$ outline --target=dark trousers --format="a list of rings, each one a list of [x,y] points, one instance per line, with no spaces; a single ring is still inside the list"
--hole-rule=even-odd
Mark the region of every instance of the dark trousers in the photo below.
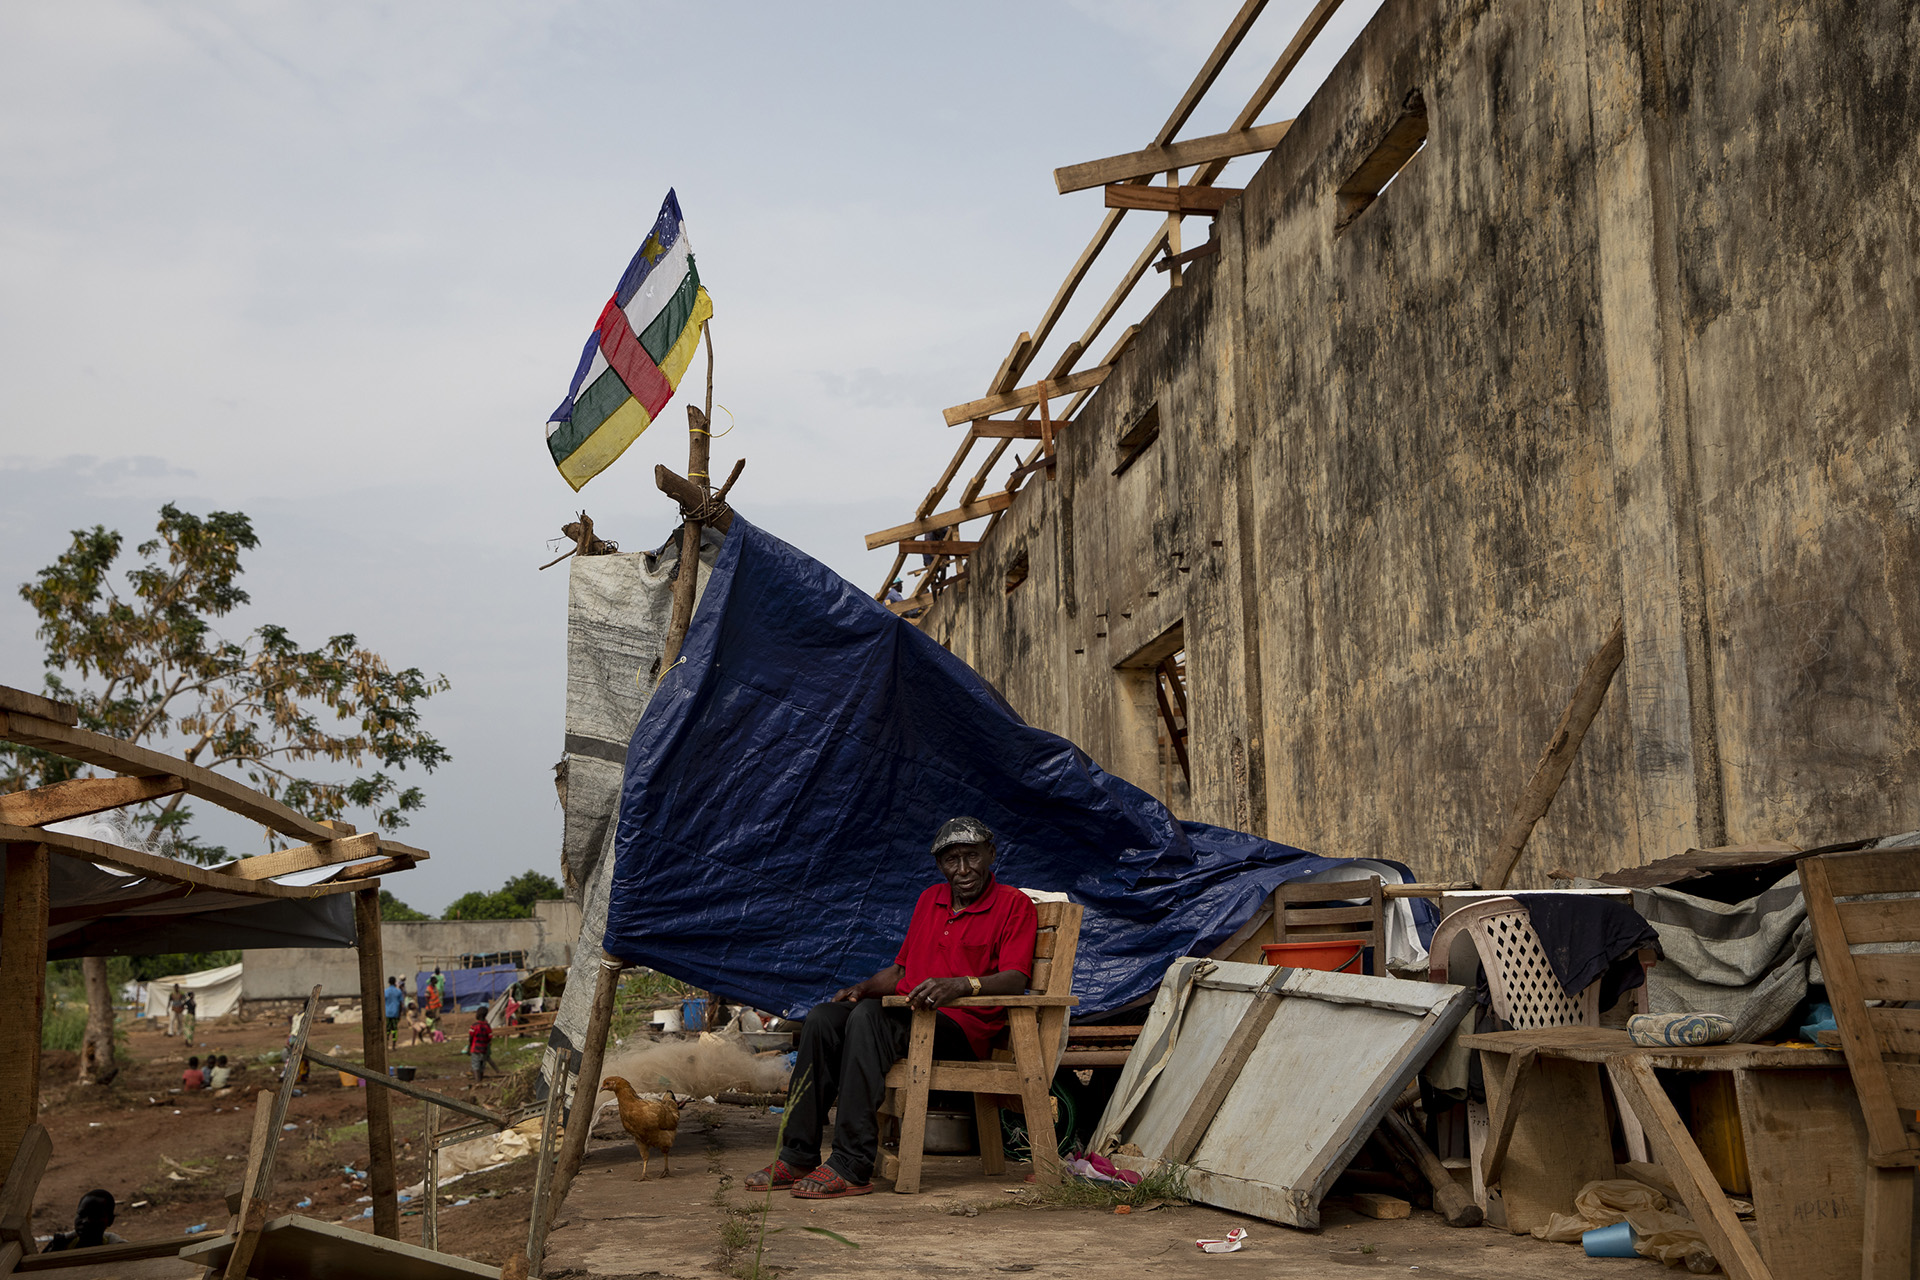
[[[905,1009],[887,1009],[878,999],[820,1004],[808,1014],[800,1034],[781,1157],[789,1165],[805,1170],[820,1164],[820,1137],[828,1109],[837,1106],[829,1165],[850,1184],[869,1183],[878,1157],[878,1109],[885,1097],[885,1075],[909,1051],[911,1012]],[[976,1056],[960,1027],[945,1015],[936,1016],[935,1058],[970,1060]]]

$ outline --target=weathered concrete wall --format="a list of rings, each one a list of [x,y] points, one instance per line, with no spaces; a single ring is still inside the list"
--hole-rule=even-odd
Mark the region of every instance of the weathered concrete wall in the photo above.
[[[1592,732],[1515,879],[1538,884],[1554,866],[1590,874],[1704,845],[1769,837],[1811,843],[1920,826],[1912,700],[1920,641],[1916,590],[1915,354],[1920,354],[1920,34],[1903,5],[1509,0],[1389,0],[1217,227],[1224,246],[1157,306],[1110,380],[1062,436],[1056,482],[1031,481],[926,623],[1035,723],[1070,736],[1109,768],[1162,794],[1151,707],[1123,666],[1178,624],[1188,652],[1193,782],[1176,809],[1328,853],[1398,857],[1433,879],[1476,876],[1588,657],[1623,614],[1628,654]],[[1370,208],[1338,234],[1336,194],[1418,89],[1428,112],[1428,142]],[[1157,406],[1161,439],[1117,478],[1117,438]],[[1010,593],[1001,584],[1022,552],[1031,575]]]
[[[570,964],[581,925],[581,909],[575,902],[537,901],[533,918],[509,920],[382,922],[381,939],[385,975],[406,977],[411,993],[413,974],[432,969],[433,957],[525,951],[529,967]],[[243,951],[242,997],[247,1000],[306,998],[315,983],[321,984],[323,998],[356,997],[360,994],[357,953],[351,948],[298,948]]]

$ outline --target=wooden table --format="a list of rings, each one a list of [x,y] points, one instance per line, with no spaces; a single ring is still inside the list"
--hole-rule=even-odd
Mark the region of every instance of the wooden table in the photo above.
[[[1491,1119],[1483,1166],[1499,1185],[1510,1231],[1529,1231],[1554,1212],[1571,1212],[1573,1196],[1588,1182],[1617,1176],[1601,1072],[1643,1125],[1656,1158],[1731,1280],[1854,1280],[1862,1271],[1862,1190],[1867,1174],[1865,1125],[1841,1052],[1743,1044],[1679,1048],[1636,1048],[1622,1029],[1571,1026],[1461,1036],[1461,1043],[1481,1053]],[[1732,1073],[1751,1177],[1758,1247],[1739,1220],[1654,1072],[1659,1070]]]

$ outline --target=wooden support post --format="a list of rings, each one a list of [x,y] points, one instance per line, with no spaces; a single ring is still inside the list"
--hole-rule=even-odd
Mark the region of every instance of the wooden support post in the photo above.
[[[544,1111],[529,1221],[526,1255],[530,1275],[539,1275],[543,1264],[545,1245],[552,1219],[546,1210],[551,1194],[556,1151],[556,1137],[561,1121],[564,1095],[565,1055],[550,1048],[548,1054],[554,1087],[550,1088]],[[590,1109],[593,1101],[588,1098],[587,1104]]]
[[[1382,1120],[1380,1131],[1407,1156],[1411,1157],[1433,1192],[1433,1207],[1452,1227],[1470,1227],[1482,1225],[1484,1214],[1469,1192],[1459,1184],[1409,1123],[1395,1112],[1390,1111]]]
[[[660,670],[663,675],[676,661],[693,613],[698,579],[702,524],[688,517],[683,525],[680,565],[674,586],[672,611],[667,639],[662,653]],[[711,439],[710,420],[712,399],[713,357],[709,322],[703,325],[702,336],[706,343],[708,360],[705,411],[689,406],[689,466],[687,479],[697,486],[702,500],[712,491],[709,472]]]
[[[266,1202],[272,1186],[278,1139],[298,1079],[305,1048],[318,1009],[321,987],[316,985],[310,993],[299,1027],[290,1044],[278,1090],[270,1094],[263,1090],[257,1095],[255,1120],[247,1173],[235,1222],[235,1245],[228,1258],[225,1270],[226,1280],[245,1280],[266,1219]]]
[[[1504,888],[1537,822],[1546,814],[1605,696],[1624,655],[1623,619],[1615,618],[1610,634],[1590,661],[1519,802],[1497,848],[1489,858],[1481,882],[1484,889]]]
[[[572,1105],[567,1114],[564,1145],[548,1199],[549,1221],[559,1212],[584,1156],[616,999],[619,977],[625,963],[603,953],[601,959],[579,1074],[574,1084]],[[557,1072],[553,1087],[564,1087],[563,1073]]]
[[[383,1077],[387,1075],[387,1046],[383,998],[384,987],[380,905],[377,886],[354,891],[354,907],[362,1007],[363,1062],[368,1072]],[[398,1239],[399,1224],[390,1095],[387,1089],[369,1086],[365,1091],[368,1123],[370,1188],[375,1233],[387,1239]]]
[[[425,1128],[422,1227],[422,1243],[425,1248],[437,1251],[438,1203],[439,1148],[436,1140],[437,1136],[439,1107],[432,1103],[425,1103]]]
[[[0,1184],[0,1243],[17,1245],[24,1255],[35,1253],[36,1243],[32,1228],[33,1209],[38,1190],[52,1153],[52,1140],[45,1126],[36,1122],[30,1126],[11,1157],[4,1184]]]
[[[1182,251],[1181,240],[1181,218],[1178,212],[1174,212],[1166,219],[1166,249],[1170,262],[1179,259]],[[1169,266],[1168,277],[1169,288],[1178,288],[1184,284],[1182,269],[1177,264]],[[1166,172],[1167,186],[1177,192],[1179,185],[1179,171],[1175,169]]]
[[[38,1120],[42,1025],[45,1008],[46,936],[49,900],[47,848],[35,843],[8,843],[5,847],[5,878],[3,905],[0,909],[0,1007],[8,1012],[0,1022],[0,1153],[12,1154]]]

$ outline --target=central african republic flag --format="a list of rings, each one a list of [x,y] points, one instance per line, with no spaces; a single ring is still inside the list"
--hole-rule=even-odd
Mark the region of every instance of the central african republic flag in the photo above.
[[[568,394],[547,423],[547,443],[560,473],[575,491],[615,461],[665,407],[698,347],[702,324],[712,315],[711,301],[700,280],[676,194],[670,189],[649,236],[632,259],[585,345]]]

